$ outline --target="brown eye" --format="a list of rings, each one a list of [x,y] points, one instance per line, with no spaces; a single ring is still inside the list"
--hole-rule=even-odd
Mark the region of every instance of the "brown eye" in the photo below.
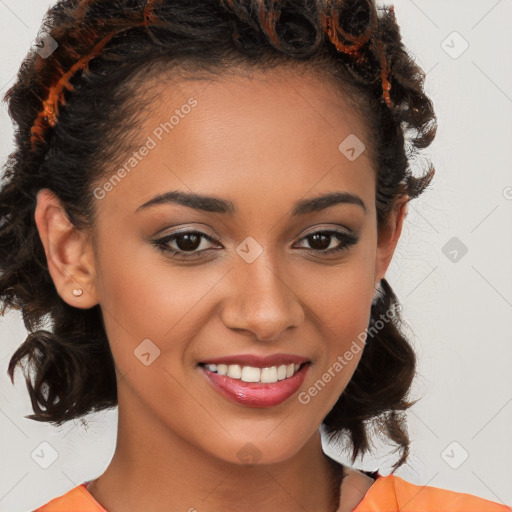
[[[199,255],[201,253],[210,249],[208,247],[204,247],[203,240],[206,240],[210,242],[216,242],[212,238],[204,233],[196,231],[186,231],[169,235],[153,241],[154,244],[160,249],[165,252],[186,257]],[[174,243],[176,248],[169,247],[171,243]],[[201,246],[202,248],[198,250]]]
[[[355,235],[339,231],[331,230],[329,231],[318,231],[306,236],[301,240],[307,240],[311,250],[325,254],[329,254],[343,251],[348,249],[352,245],[358,242],[358,238]],[[338,240],[338,243],[332,246],[333,241]]]
[[[176,244],[180,250],[187,251],[192,251],[196,250],[199,246],[202,238],[195,233],[185,233],[175,237]]]

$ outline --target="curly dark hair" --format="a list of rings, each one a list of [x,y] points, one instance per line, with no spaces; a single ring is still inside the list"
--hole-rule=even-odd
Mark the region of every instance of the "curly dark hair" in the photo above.
[[[146,80],[172,69],[173,76],[212,77],[239,68],[268,69],[289,64],[332,77],[365,124],[367,143],[376,171],[377,229],[385,227],[398,200],[417,198],[429,184],[435,172],[431,163],[422,177],[414,177],[408,164],[419,149],[427,148],[435,137],[437,125],[432,103],[423,90],[425,75],[404,47],[392,5],[377,8],[373,0],[297,0],[285,2],[264,0],[210,0],[198,2],[187,0],[62,0],[48,10],[41,30],[59,44],[50,56],[33,47],[24,60],[14,84],[3,97],[15,125],[15,148],[6,161],[0,196],[0,285],[1,315],[8,308],[20,310],[29,334],[11,358],[7,371],[14,385],[14,369],[27,356],[35,379],[25,378],[34,413],[26,418],[60,425],[66,421],[117,405],[115,366],[104,327],[100,305],[81,310],[68,305],[58,294],[49,272],[46,257],[34,219],[37,192],[44,187],[53,191],[63,204],[71,223],[78,229],[91,227],[95,221],[93,189],[130,148],[147,101]],[[393,471],[405,462],[410,450],[404,411],[413,404],[408,397],[416,369],[416,356],[403,331],[398,300],[386,279],[381,279],[382,293],[371,309],[370,328],[392,308],[396,313],[379,329],[369,329],[366,347],[351,380],[322,424],[331,438],[349,434],[353,460],[370,449],[373,425],[402,451]],[[48,98],[60,87],[59,99],[48,108]],[[408,149],[405,135],[414,129]],[[51,124],[51,115],[58,115],[58,122]]]

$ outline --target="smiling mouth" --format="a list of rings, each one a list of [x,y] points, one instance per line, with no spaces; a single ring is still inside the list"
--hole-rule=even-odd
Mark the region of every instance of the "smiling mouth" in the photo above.
[[[253,407],[264,408],[276,406],[284,402],[294,395],[302,387],[312,361],[303,361],[298,363],[289,362],[281,365],[264,367],[255,367],[236,364],[227,365],[219,362],[215,363],[198,363],[198,368],[213,388],[227,399],[245,407]],[[219,373],[225,371],[226,375]]]
[[[226,376],[236,380],[240,380],[244,382],[263,383],[273,383],[284,380],[294,376],[304,365],[310,364],[310,360],[301,364],[295,363],[276,365],[262,368],[248,365],[232,364],[213,364],[199,363],[199,366],[203,367],[215,374]]]

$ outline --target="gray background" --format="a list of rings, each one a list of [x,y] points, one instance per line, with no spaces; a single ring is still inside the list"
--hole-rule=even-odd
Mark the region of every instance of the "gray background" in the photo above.
[[[394,259],[386,276],[402,302],[411,337],[421,362],[412,395],[424,397],[407,413],[412,444],[411,460],[396,473],[412,483],[447,488],[512,505],[512,345],[509,327],[512,317],[512,0],[401,0],[393,2],[405,44],[427,74],[426,88],[435,105],[439,126],[435,142],[423,155],[433,161],[438,172],[430,189],[412,203]],[[32,412],[20,370],[16,371],[15,388],[5,373],[10,356],[27,335],[18,313],[12,311],[0,320],[0,511],[25,512],[104,472],[115,447],[117,414],[115,410],[91,415],[88,429],[76,421],[57,428],[23,418]],[[27,50],[34,41],[43,15],[52,3],[45,0],[0,0],[0,95],[7,91]],[[386,475],[394,459],[390,448],[378,443],[374,454],[356,462],[355,467],[380,471]],[[0,112],[0,156],[2,165],[12,148],[12,126],[3,103]],[[325,444],[327,453],[346,463],[348,454],[337,447]],[[413,164],[419,174],[426,168],[421,158]]]

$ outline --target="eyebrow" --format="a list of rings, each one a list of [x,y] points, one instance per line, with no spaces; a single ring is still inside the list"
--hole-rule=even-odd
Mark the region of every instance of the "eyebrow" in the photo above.
[[[232,215],[237,212],[235,205],[229,200],[193,193],[189,193],[178,191],[171,191],[156,196],[138,207],[135,212],[155,205],[168,204],[178,204],[202,211]],[[332,206],[343,203],[359,205],[366,212],[366,207],[364,202],[359,196],[346,192],[332,192],[312,198],[299,200],[295,204],[292,212],[292,216],[304,215],[309,213],[321,211]]]

